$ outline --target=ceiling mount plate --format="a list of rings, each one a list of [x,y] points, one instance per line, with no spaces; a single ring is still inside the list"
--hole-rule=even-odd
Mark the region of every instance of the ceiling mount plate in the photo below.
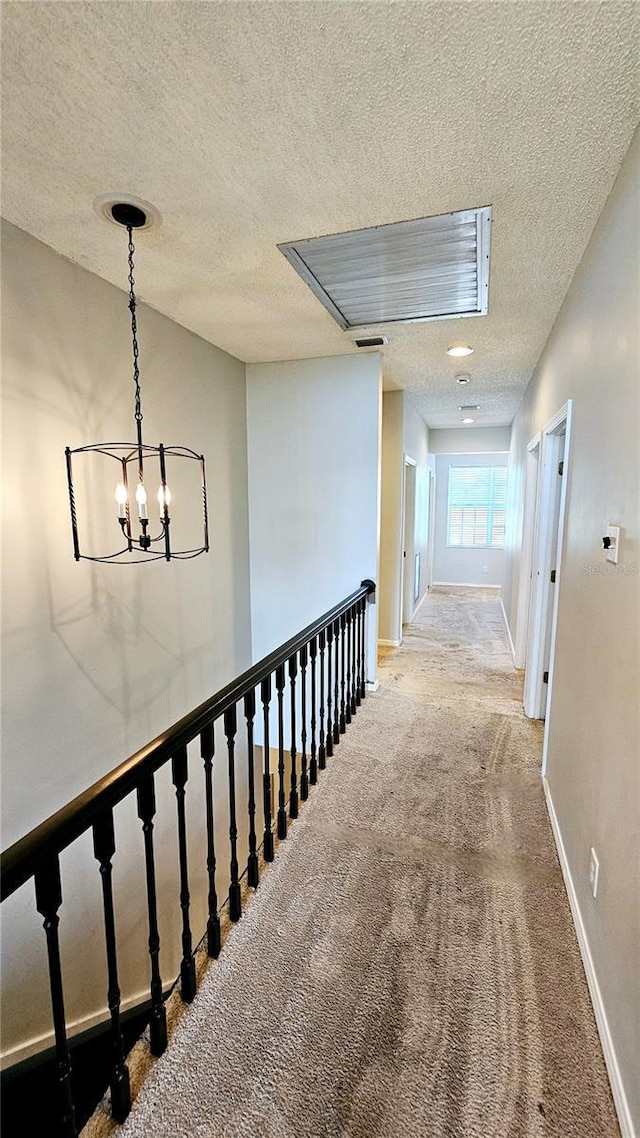
[[[98,215],[112,224],[122,227],[130,226],[142,232],[157,227],[163,222],[161,215],[157,208],[143,199],[131,195],[112,192],[99,195],[94,201],[93,206]]]

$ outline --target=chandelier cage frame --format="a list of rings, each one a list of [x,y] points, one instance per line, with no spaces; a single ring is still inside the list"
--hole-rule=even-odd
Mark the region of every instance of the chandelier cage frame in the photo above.
[[[144,227],[148,217],[142,209],[129,203],[119,202],[111,206],[112,220],[128,230],[129,297],[135,394],[134,417],[136,425],[136,441],[87,444],[76,448],[66,447],[65,453],[74,556],[76,561],[84,560],[112,564],[140,564],[155,560],[191,559],[209,551],[209,534],[205,460],[203,455],[185,446],[160,444],[156,446],[143,442],[136,307],[134,284],[134,256],[133,229]],[[89,555],[81,550],[73,466],[74,456],[104,455],[118,465],[119,478],[115,493],[118,515],[117,519],[125,545],[105,555]],[[202,516],[202,542],[192,548],[173,549],[171,544],[169,507],[171,499],[167,478],[167,462],[183,460],[199,464]],[[150,466],[157,470],[160,533],[152,533],[147,508],[145,477],[148,485]],[[134,484],[139,516],[134,520],[130,502],[130,492]]]

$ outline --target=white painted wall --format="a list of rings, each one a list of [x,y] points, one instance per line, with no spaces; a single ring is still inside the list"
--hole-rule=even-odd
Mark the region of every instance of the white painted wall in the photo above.
[[[432,454],[459,454],[508,452],[510,447],[511,427],[475,427],[470,425],[465,427],[447,429],[443,428],[437,429],[432,428],[429,433],[429,449]],[[473,402],[471,395],[467,400],[463,396],[461,402]]]
[[[500,586],[502,581],[504,550],[491,548],[461,549],[447,546],[447,522],[448,480],[450,467],[496,466],[507,466],[508,455],[503,453],[494,454],[476,453],[472,454],[437,454],[436,461],[435,546],[434,551],[434,585],[446,584],[469,585],[479,587]]]
[[[2,225],[3,529],[2,624],[2,843],[5,848],[248,666],[250,659],[247,480],[244,365],[141,304],[139,311],[144,424],[148,440],[188,444],[204,452],[207,462],[212,550],[196,560],[135,566],[97,565],[73,560],[63,448],[132,436],[133,391],[127,294],[74,265],[13,226]],[[69,1019],[77,1020],[106,1007],[106,988],[98,872],[88,838],[63,855],[62,943]],[[3,1050],[50,1031],[44,938],[30,883],[3,904]],[[118,850],[115,873],[123,998],[143,997],[148,981],[141,828],[130,805],[117,812]],[[167,983],[178,974],[180,929],[174,794],[164,773],[158,780],[158,882],[161,899],[162,970]],[[206,877],[202,854],[201,764],[196,747],[189,784],[193,925],[201,933],[205,924]],[[138,240],[138,278],[145,281],[144,235]],[[226,790],[224,769],[217,791],[222,829]],[[221,894],[224,899],[226,847],[220,844]],[[72,968],[72,951],[82,954],[83,970]],[[116,534],[115,501],[107,501]],[[239,765],[240,797],[246,780]]]
[[[640,527],[638,486],[639,300],[638,243],[638,202],[640,195],[640,140],[637,134],[573,281],[514,424],[510,463],[511,525],[505,554],[504,603],[513,636],[517,627],[524,470],[527,443],[569,399],[573,400],[571,450],[567,473],[567,513],[558,601],[557,643],[547,730],[547,781],[573,905],[624,1134],[640,1133],[640,1088],[638,1054],[640,1031],[640,987],[638,983],[640,898],[639,633]],[[601,540],[609,522],[622,526],[619,566],[606,563]],[[588,878],[589,851],[593,845],[601,862],[598,898],[591,897]]]
[[[254,658],[258,660],[360,586],[365,577],[377,581],[380,500],[381,358],[376,352],[367,355],[247,365],[247,416],[249,476],[252,637]],[[368,678],[374,681],[378,605],[370,606]]]

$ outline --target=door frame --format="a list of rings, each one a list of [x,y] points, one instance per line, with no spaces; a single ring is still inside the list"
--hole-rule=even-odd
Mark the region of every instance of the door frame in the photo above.
[[[417,476],[417,461],[408,455],[403,454],[402,511],[401,560],[400,629],[400,639],[402,639],[402,631],[404,624],[411,621],[416,606],[411,588],[406,588],[409,582],[414,581],[415,569],[414,563],[415,543],[415,525]],[[413,517],[408,520],[408,510],[409,498],[413,503]],[[412,486],[408,494],[408,471],[411,471]]]
[[[433,583],[433,572],[435,541],[435,516],[436,494],[436,475],[434,469],[429,468],[428,473],[428,527],[427,536],[428,540],[427,547],[427,574],[426,589],[431,590]]]
[[[565,530],[573,400],[569,400],[542,429],[539,474],[537,482],[536,506],[531,563],[531,583],[523,701],[525,714],[530,718],[546,718],[542,774],[546,771],[546,743],[552,700],[558,605],[561,580],[563,542]],[[564,435],[563,471],[557,520],[556,579],[552,590],[550,578],[554,531],[555,481],[560,438]],[[551,621],[549,666],[545,708],[543,677],[543,666],[546,634],[549,620]]]

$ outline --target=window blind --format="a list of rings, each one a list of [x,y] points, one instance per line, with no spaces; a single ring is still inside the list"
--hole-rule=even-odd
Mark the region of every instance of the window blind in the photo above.
[[[455,547],[489,547],[502,548],[504,544],[506,517],[506,495],[507,467],[460,467],[450,466],[449,471],[447,530],[447,545]]]

